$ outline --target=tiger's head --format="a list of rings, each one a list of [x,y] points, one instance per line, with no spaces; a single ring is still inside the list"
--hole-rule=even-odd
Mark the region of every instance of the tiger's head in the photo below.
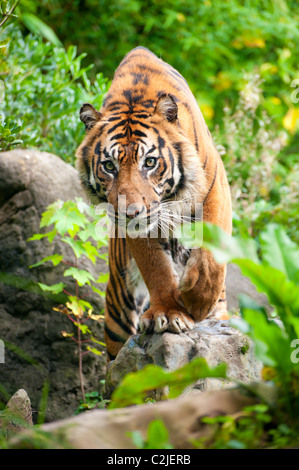
[[[122,215],[128,221],[135,219],[147,221],[147,230],[158,221],[162,214],[163,203],[170,201],[185,201],[205,191],[205,177],[198,154],[180,128],[178,116],[178,107],[174,98],[168,94],[163,94],[156,102],[145,107],[137,105],[133,108],[128,104],[113,105],[113,108],[105,107],[99,112],[91,104],[84,104],[80,111],[80,119],[85,124],[86,136],[77,151],[77,165],[83,186],[93,204],[108,202],[114,208],[116,220]]]

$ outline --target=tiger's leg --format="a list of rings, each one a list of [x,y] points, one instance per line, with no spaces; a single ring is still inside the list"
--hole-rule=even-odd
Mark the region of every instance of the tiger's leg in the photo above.
[[[211,312],[220,307],[221,301],[225,299],[225,288],[226,266],[217,264],[212,254],[206,250],[201,248],[193,250],[185,268],[184,272],[179,285],[180,295],[186,307],[196,322],[201,321]],[[222,305],[226,308],[226,302]]]
[[[212,313],[213,315],[216,319],[225,320],[229,319],[226,296],[226,288],[225,283],[221,293],[221,294],[214,309]]]
[[[172,261],[158,240],[153,238],[139,238],[133,239],[127,238],[130,249],[149,292],[150,298],[150,307],[141,315],[140,322],[140,331],[154,331],[158,333],[168,330],[179,333],[193,328],[194,322],[184,306],[179,296],[178,287],[178,277],[174,270]]]
[[[142,298],[135,299],[136,286],[130,279],[131,274],[130,270],[131,262],[131,256],[125,239],[116,237],[109,240],[109,278],[106,289],[105,322],[105,338],[108,356],[109,361],[114,359],[129,336],[137,332],[139,317],[139,311],[142,306]]]

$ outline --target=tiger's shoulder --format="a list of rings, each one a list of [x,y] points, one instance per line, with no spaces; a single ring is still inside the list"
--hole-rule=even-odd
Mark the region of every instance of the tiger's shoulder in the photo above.
[[[133,114],[136,110],[139,112],[143,110],[149,113],[153,113],[158,100],[162,95],[171,95],[177,106],[180,127],[199,152],[199,140],[204,146],[204,143],[210,135],[197,102],[185,78],[173,67],[145,47],[139,46],[132,50],[126,55],[117,68],[108,94],[103,105],[103,111],[111,112],[116,111],[123,105],[129,105]]]

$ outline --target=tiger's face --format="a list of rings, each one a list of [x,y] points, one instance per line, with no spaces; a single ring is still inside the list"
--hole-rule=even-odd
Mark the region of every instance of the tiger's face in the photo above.
[[[77,151],[78,167],[84,187],[88,192],[92,203],[107,202],[113,207],[116,220],[122,217],[128,222],[133,219],[138,219],[146,222],[147,231],[158,222],[163,202],[175,199],[180,199],[183,194],[191,191],[192,181],[198,181],[197,168],[197,163],[193,161],[192,169],[186,176],[186,161],[195,150],[180,132],[177,117],[177,106],[173,98],[169,95],[163,95],[158,101],[153,113],[145,109],[135,109],[133,113],[126,108],[100,113],[87,103],[81,108],[80,117],[87,129],[87,135]]]

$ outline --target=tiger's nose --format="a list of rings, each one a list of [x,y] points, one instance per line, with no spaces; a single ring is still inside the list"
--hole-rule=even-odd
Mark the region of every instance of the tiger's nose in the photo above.
[[[132,219],[139,216],[143,215],[143,212],[144,214],[146,208],[145,207],[143,204],[135,203],[134,204],[130,204],[126,210],[126,216]]]

